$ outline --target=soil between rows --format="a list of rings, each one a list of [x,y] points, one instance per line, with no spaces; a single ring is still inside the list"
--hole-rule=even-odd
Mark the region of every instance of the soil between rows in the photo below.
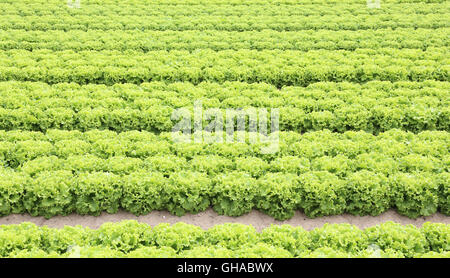
[[[391,221],[405,225],[410,224],[420,227],[423,223],[428,222],[450,224],[450,217],[439,213],[430,216],[413,219],[407,217],[399,214],[394,210],[390,210],[378,216],[358,216],[347,214],[320,217],[312,219],[297,210],[293,218],[283,221],[278,221],[267,215],[255,210],[243,216],[234,217],[219,215],[211,209],[196,214],[187,214],[180,217],[173,215],[166,211],[154,211],[146,215],[136,216],[128,212],[123,211],[113,214],[103,213],[99,216],[72,214],[65,216],[56,216],[49,219],[40,216],[34,217],[27,214],[16,214],[0,217],[0,225],[17,224],[24,222],[31,222],[41,226],[46,226],[54,228],[61,228],[65,226],[74,226],[79,225],[95,229],[99,228],[103,223],[110,222],[119,222],[123,220],[134,220],[154,226],[161,223],[168,223],[173,224],[177,222],[182,222],[198,226],[204,229],[208,229],[215,225],[226,223],[239,223],[253,226],[258,232],[272,224],[280,225],[287,224],[294,226],[300,226],[307,230],[311,230],[322,226],[326,223],[347,223],[352,224],[362,229],[389,221]]]

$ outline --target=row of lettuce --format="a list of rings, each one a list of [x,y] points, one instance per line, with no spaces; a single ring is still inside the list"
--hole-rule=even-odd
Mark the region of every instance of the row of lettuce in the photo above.
[[[246,12],[237,10],[234,14],[227,14],[230,8],[229,6],[213,6],[209,9],[201,6],[182,6],[177,9],[185,11],[175,15],[176,6],[170,5],[157,14],[145,14],[146,9],[153,9],[153,4],[146,8],[140,8],[132,14],[125,12],[130,10],[128,3],[123,3],[126,7],[106,5],[89,6],[85,4],[84,8],[76,9],[70,9],[65,5],[59,2],[57,8],[51,12],[51,6],[47,4],[42,5],[43,11],[38,15],[35,9],[40,5],[27,7],[25,3],[21,3],[23,7],[15,7],[5,6],[5,13],[0,19],[0,30],[14,29],[35,30],[136,30],[174,30],[178,31],[193,30],[261,31],[267,29],[282,31],[318,30],[322,29],[335,30],[392,29],[401,28],[426,28],[431,30],[437,28],[450,27],[448,16],[449,2],[433,4],[391,5],[381,9],[368,9],[365,1],[361,1],[359,5],[341,5],[342,9],[328,5],[314,5],[322,10],[317,13],[308,15],[313,6],[287,6],[284,10],[293,10],[279,13],[275,12],[281,7],[268,5],[260,7],[261,13],[254,13],[255,8],[244,6],[241,10],[247,10]],[[211,12],[212,8],[215,12],[221,9],[223,14]],[[167,15],[165,10],[171,10]],[[190,9],[191,13],[186,14]]]
[[[447,171],[449,154],[450,134],[444,131],[426,131],[416,134],[399,130],[391,130],[375,136],[362,131],[356,132],[334,133],[328,130],[304,133],[286,132],[275,133],[280,139],[267,142],[240,142],[236,140],[256,134],[237,132],[233,141],[226,140],[227,137],[220,133],[214,134],[223,138],[222,142],[195,141],[196,134],[191,135],[192,142],[173,141],[178,138],[171,133],[156,134],[142,131],[133,131],[118,133],[108,130],[93,130],[85,132],[58,130],[49,130],[45,133],[15,130],[13,131],[0,131],[1,160],[4,165],[10,167],[18,167],[37,158],[55,156],[61,160],[77,155],[90,155],[105,159],[116,157],[138,158],[137,161],[159,157],[178,157],[177,164],[184,166],[183,159],[190,161],[196,157],[215,157],[223,159],[219,164],[233,165],[237,158],[248,159],[260,159],[258,168],[275,167],[273,160],[282,159],[286,163],[295,156],[297,160],[292,165],[298,165],[288,171],[300,171],[303,167],[308,168],[316,161],[330,159],[330,165],[335,164],[337,168],[357,170],[366,163],[366,169],[389,174],[389,167],[394,171],[421,171],[438,172]],[[261,148],[275,142],[279,145],[276,153],[262,153]],[[282,167],[292,168],[286,164]],[[211,170],[216,166],[211,165]],[[167,166],[161,165],[161,169]]]
[[[94,130],[83,133],[78,131],[50,130],[46,133],[19,131],[0,131],[0,160],[2,164],[0,191],[0,213],[4,215],[24,212],[48,217],[75,211],[82,214],[98,214],[103,211],[114,212],[121,208],[137,214],[144,214],[154,210],[167,210],[179,215],[189,212],[199,212],[211,206],[219,213],[229,215],[241,215],[253,209],[258,209],[278,219],[290,218],[296,209],[302,210],[310,217],[338,214],[346,212],[363,215],[376,215],[395,207],[400,213],[412,217],[432,214],[438,210],[448,215],[450,206],[449,145],[449,133],[444,131],[427,131],[415,134],[398,130],[392,130],[375,136],[364,132],[333,133],[327,130],[302,134],[291,132],[279,133],[278,152],[270,153],[260,152],[265,142],[252,144],[243,142],[204,143],[174,142],[171,133],[155,134],[148,132],[133,131],[121,133],[105,130]]]
[[[401,105],[406,102],[412,105],[418,105],[439,107],[448,105],[447,93],[450,88],[450,82],[428,80],[423,82],[399,81],[401,82],[373,81],[361,84],[345,82],[317,82],[306,87],[286,86],[280,89],[266,83],[223,82],[223,84],[203,82],[196,85],[186,82],[165,83],[156,81],[137,85],[128,83],[109,86],[92,84],[82,85],[75,83],[59,83],[51,85],[40,82],[24,82],[12,81],[0,82],[0,94],[2,108],[21,108],[12,100],[17,99],[25,105],[29,105],[35,102],[48,100],[52,97],[57,98],[56,104],[39,104],[38,108],[72,107],[77,111],[86,108],[106,107],[111,109],[124,108],[138,108],[142,109],[146,106],[164,105],[176,108],[185,107],[191,105],[197,100],[201,100],[206,108],[235,108],[258,107],[295,107],[310,112],[336,108],[340,108],[344,105],[358,104],[367,109],[379,102],[385,106]],[[78,97],[80,100],[78,105],[72,104]],[[81,100],[94,103],[89,106]],[[330,100],[331,104],[327,105],[325,100]],[[105,105],[99,100],[104,99]]]
[[[290,50],[234,50],[214,51],[210,49],[202,49],[192,52],[185,50],[161,51],[152,51],[144,53],[137,51],[85,51],[75,52],[71,50],[53,52],[46,49],[40,49],[35,51],[17,50],[0,51],[0,81],[39,81],[51,84],[66,82],[73,82],[81,84],[95,83],[100,84],[133,83],[138,84],[150,81],[162,81],[171,82],[184,81],[196,84],[206,81],[222,83],[226,81],[261,82],[272,84],[279,88],[291,85],[306,86],[312,83],[324,81],[339,82],[366,82],[375,80],[390,81],[422,81],[426,80],[449,81],[448,47],[428,48],[424,51],[419,49],[394,49],[388,48],[374,49],[358,49],[354,51],[311,50],[306,52]]]
[[[67,226],[61,229],[42,227],[29,223],[17,225],[0,226],[0,257],[61,257],[66,258],[89,257],[140,257],[149,258],[161,257],[165,258],[220,257],[252,258],[279,257],[314,258],[321,257],[366,258],[410,258],[433,257],[450,258],[450,228],[449,224],[426,223],[420,228],[410,225],[405,226],[391,222],[385,223],[362,230],[349,224],[326,224],[322,227],[307,231],[302,228],[287,225],[267,227],[259,233],[251,226],[239,224],[227,224],[217,225],[205,230],[195,226],[182,223],[170,224],[160,224],[154,227],[134,221],[123,221],[118,223],[106,223],[96,230],[79,226],[73,227]]]
[[[384,82],[371,82],[363,86],[346,83],[322,84],[313,84],[306,88],[300,87],[288,87],[278,90],[273,86],[259,83],[254,85],[236,82],[228,82],[222,85],[211,83],[202,83],[197,86],[187,83],[166,84],[159,82],[146,83],[139,86],[131,84],[123,84],[110,87],[99,85],[58,84],[51,86],[44,83],[20,82],[0,82],[0,128],[4,130],[20,130],[43,131],[50,129],[78,130],[107,129],[120,132],[135,130],[143,130],[157,132],[168,132],[181,122],[186,122],[186,129],[193,131],[194,108],[196,104],[204,127],[218,122],[223,126],[239,118],[245,121],[246,129],[265,116],[271,125],[271,111],[277,111],[279,118],[279,130],[302,132],[327,129],[337,132],[344,132],[350,130],[362,130],[376,134],[395,128],[415,132],[426,130],[450,130],[450,115],[448,94],[449,82],[399,82],[399,86]],[[265,111],[258,110],[265,107]]]
[[[167,30],[163,31],[145,30],[57,30],[34,31],[17,29],[9,29],[0,33],[0,50],[21,49],[29,50],[48,49],[55,51],[70,50],[80,51],[87,50],[116,50],[121,51],[132,50],[144,52],[159,50],[182,50],[211,49],[216,51],[230,49],[250,49],[261,50],[266,49],[299,50],[305,51],[318,49],[337,50],[354,50],[360,48],[399,48],[426,49],[430,47],[449,47],[448,33],[450,28],[437,28],[432,31],[422,28],[398,28],[394,30],[389,29],[363,30],[352,31],[346,30],[307,30],[300,32],[268,30],[256,31],[189,30],[185,31],[179,31]]]
[[[208,1],[205,3],[176,3],[176,1],[165,1],[164,3],[152,1],[128,2],[124,3],[119,1],[109,2],[102,1],[101,3],[88,0],[84,1],[83,10],[78,10],[68,9],[67,6],[53,0],[51,1],[17,1],[13,2],[5,1],[0,10],[6,15],[47,15],[63,16],[81,14],[94,16],[99,15],[128,16],[133,15],[172,16],[202,16],[206,15],[227,16],[283,15],[286,16],[307,16],[340,15],[344,16],[367,15],[373,15],[379,13],[380,9],[367,9],[367,3],[359,0],[352,3],[341,1],[334,2],[326,1],[319,2],[298,1],[294,3],[257,3],[257,1],[246,1],[238,4],[227,2],[220,3]],[[449,5],[443,0],[433,2],[417,1],[413,3],[383,1],[383,7],[382,12],[390,15],[402,13],[439,14],[444,14],[447,12],[442,8]]]
[[[295,97],[302,98],[308,98],[312,101],[335,98],[352,103],[354,98],[358,96],[363,96],[370,99],[375,98],[381,101],[386,98],[401,97],[409,98],[424,97],[438,97],[445,101],[444,97],[450,88],[449,82],[427,80],[422,82],[406,81],[393,82],[385,81],[370,81],[363,83],[337,82],[316,82],[305,87],[291,86],[286,86],[279,88],[264,82],[253,83],[237,82],[225,82],[221,84],[209,82],[203,82],[196,85],[188,82],[145,82],[139,85],[128,83],[109,86],[94,84],[80,85],[76,83],[59,83],[51,85],[40,82],[26,82],[14,81],[0,82],[0,96],[4,98],[11,94],[15,97],[26,95],[33,100],[37,100],[51,96],[58,98],[68,98],[76,92],[76,96],[96,98],[102,97],[106,99],[113,98],[121,98],[129,102],[144,98],[155,98],[161,101],[172,101],[176,97],[186,102],[186,97],[194,99],[211,99],[216,98],[221,102],[229,102],[227,99],[241,96],[256,102],[246,102],[242,105],[255,107],[270,106],[265,103],[266,99],[283,98],[287,106],[296,106],[290,100]],[[171,102],[163,103],[179,108],[184,105]],[[270,105],[280,107],[280,99]],[[226,103],[230,107],[240,107],[231,103]],[[299,106],[313,110],[313,108],[308,108],[306,103]],[[204,105],[211,107],[208,102]],[[226,106],[219,106],[225,108]]]
[[[289,107],[284,107],[277,110],[272,109],[267,111],[247,110],[232,111],[233,108],[210,110],[208,118],[204,117],[202,121],[202,126],[223,127],[228,123],[231,129],[249,131],[258,121],[256,114],[261,121],[266,114],[268,123],[271,124],[271,111],[279,114],[278,130],[285,131],[306,132],[327,129],[337,132],[354,131],[361,130],[376,134],[393,129],[401,129],[407,131],[418,132],[426,130],[450,131],[450,113],[449,106],[435,107],[429,107],[423,104],[415,106],[404,103],[395,108],[396,100],[390,103],[393,107],[378,105],[368,109],[361,105],[345,105],[332,111],[327,110],[308,112],[301,108]],[[95,102],[89,104],[89,99],[74,98],[73,102],[64,99],[50,98],[27,105],[20,108],[0,108],[0,130],[14,130],[45,131],[49,129],[60,129],[85,131],[95,129],[105,129],[120,132],[136,130],[142,130],[156,132],[169,132],[176,126],[182,124],[184,130],[194,131],[194,123],[193,106],[189,105],[184,110],[176,111],[173,107],[162,105],[149,106],[142,109],[120,108],[111,110],[106,107],[84,108],[77,112],[71,107],[44,107],[46,106],[95,105]],[[237,128],[236,123],[232,129],[231,124],[238,119],[243,119],[245,126]],[[429,101],[434,105],[441,100],[437,98],[430,98]],[[9,98],[15,103],[7,105],[17,105],[20,99]],[[333,105],[332,101],[324,101],[326,105]],[[106,106],[112,102],[105,101],[102,105]],[[335,101],[336,105],[343,104],[339,101]],[[253,119],[248,117],[248,115],[254,115]],[[309,103],[313,105],[317,103]]]
[[[259,178],[268,172],[279,172],[297,174],[301,174],[311,171],[327,171],[340,177],[348,177],[351,173],[364,170],[375,172],[388,176],[397,173],[413,173],[418,172],[441,173],[447,171],[450,164],[450,156],[447,154],[440,157],[436,156],[413,153],[393,157],[387,152],[378,152],[374,151],[364,154],[360,154],[353,158],[340,154],[333,156],[326,155],[309,159],[305,157],[290,155],[286,155],[274,158],[268,161],[257,156],[241,157],[226,157],[215,154],[195,154],[190,157],[162,153],[139,158],[120,155],[104,158],[103,154],[96,152],[84,154],[72,152],[73,148],[65,148],[64,145],[79,144],[77,140],[69,140],[55,146],[63,146],[62,150],[57,148],[51,153],[34,158],[33,150],[29,151],[31,144],[36,142],[27,142],[15,148],[20,154],[8,153],[3,149],[1,160],[3,166],[15,167],[19,170],[31,175],[44,171],[54,170],[69,170],[75,172],[93,172],[100,171],[123,175],[139,170],[158,171],[168,175],[175,172],[184,170],[201,172],[214,176],[225,171],[239,171],[248,173],[252,178]]]
[[[156,0],[152,1],[148,0],[129,0],[127,6],[144,5],[151,3],[158,6],[160,5],[164,6],[189,5],[201,5],[208,6],[206,4],[222,6],[231,6],[229,7],[240,5],[246,6],[259,5],[269,5],[269,4],[277,6],[282,5],[315,4],[325,4],[336,5],[341,3],[362,5],[360,0],[300,0],[302,1],[294,0],[232,0],[225,2],[218,0],[172,0],[168,1],[164,0]],[[46,3],[50,3],[56,5],[53,7],[58,7],[59,1],[57,0],[38,0],[32,1],[24,0],[20,1],[10,0],[4,0],[4,2],[13,5],[22,5],[30,3],[36,3],[36,5]],[[444,0],[384,0],[385,3],[395,4],[432,3],[442,3],[447,2]],[[86,0],[86,4],[97,5],[107,4],[112,5],[125,5],[118,0]]]
[[[347,212],[356,215],[378,215],[393,207],[401,214],[413,218],[431,215],[438,211],[450,215],[450,176],[449,172],[435,173],[424,172],[406,173],[394,173],[388,177],[382,174],[365,170],[348,173],[345,178],[326,171],[308,171],[299,175],[280,172],[263,174],[259,179],[252,177],[250,173],[239,171],[231,171],[213,176],[202,172],[183,170],[166,174],[155,171],[138,170],[130,173],[121,175],[108,172],[77,172],[53,169],[39,172],[32,177],[23,172],[1,169],[0,174],[0,214],[23,213],[49,218],[56,215],[66,215],[72,213],[98,215],[102,212],[116,213],[120,208],[137,215],[145,214],[157,210],[166,210],[179,216],[189,213],[198,213],[211,207],[220,214],[231,216],[239,216],[247,213],[254,209],[280,220],[291,218],[296,210],[302,211],[309,217],[316,217],[328,215],[338,215]]]
[[[137,85],[131,83],[121,84],[115,84],[111,86],[93,84],[81,85],[74,83],[59,83],[51,85],[40,82],[24,82],[14,81],[0,82],[0,95],[3,99],[8,97],[19,98],[24,102],[24,95],[35,101],[52,96],[56,98],[68,98],[76,96],[85,98],[89,97],[98,106],[97,99],[104,98],[106,103],[111,98],[117,99],[116,102],[127,101],[127,106],[138,107],[132,105],[135,101],[148,98],[154,98],[154,102],[178,108],[193,103],[193,99],[215,99],[215,106],[205,100],[204,107],[225,107],[241,108],[249,106],[258,107],[281,107],[281,101],[285,101],[286,106],[300,107],[313,112],[315,107],[307,106],[309,101],[316,101],[330,98],[353,104],[358,97],[365,97],[371,101],[375,99],[382,101],[387,98],[402,98],[406,101],[416,98],[438,97],[444,103],[449,102],[445,98],[450,88],[450,82],[427,80],[422,82],[406,81],[393,82],[385,81],[369,81],[361,84],[346,82],[316,82],[305,87],[291,86],[285,86],[280,89],[268,83],[225,82],[221,84],[209,82],[203,82],[196,85],[188,82],[179,82],[169,83],[156,81],[152,82],[147,82]],[[245,102],[235,104],[229,100],[235,98]],[[182,99],[181,103],[174,102],[175,98]],[[105,107],[117,108],[118,106],[109,105]],[[304,103],[300,101],[304,98],[309,100]],[[297,97],[296,103],[292,100]],[[19,108],[17,105],[10,108]],[[268,98],[271,103],[266,103]],[[318,108],[324,108],[323,104]],[[4,103],[4,108],[8,108]]]
[[[257,209],[277,219],[287,219],[293,216],[296,210],[302,210],[310,217],[341,214],[347,212],[357,215],[378,215],[391,208],[396,208],[399,213],[413,218],[430,215],[438,211],[448,215],[450,206],[449,173],[396,173],[387,177],[382,174],[365,170],[349,173],[344,179],[326,171],[309,171],[299,175],[281,172],[264,174],[259,179],[253,178],[248,172],[232,171],[214,176],[209,176],[205,173],[185,170],[168,174],[141,170],[121,175],[105,172],[83,172],[75,174],[68,170],[42,171],[31,177],[25,173],[2,169],[1,173],[0,200],[0,214],[5,215],[13,213],[29,213],[34,216],[41,215],[49,218],[55,215],[66,215],[73,212],[96,215],[104,211],[115,213],[120,207],[137,215],[148,213],[155,210],[167,210],[174,214],[197,213],[205,210],[211,206],[219,213],[231,216],[239,216]]]

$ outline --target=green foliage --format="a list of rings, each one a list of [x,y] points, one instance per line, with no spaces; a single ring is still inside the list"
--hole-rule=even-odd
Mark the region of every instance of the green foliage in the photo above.
[[[430,215],[436,212],[438,207],[438,196],[436,193],[438,190],[438,184],[434,182],[431,176],[427,174],[419,174],[399,173],[390,177],[391,187],[394,192],[394,196],[393,200],[399,212],[412,218],[416,218],[420,215]]]
[[[65,215],[72,211],[75,204],[74,203],[72,191],[75,187],[72,175],[69,171],[55,171],[51,172],[41,172],[27,185],[24,194],[23,205],[26,211],[33,216],[41,215],[47,218],[60,214]]]
[[[290,132],[280,132],[280,151],[273,156],[259,153],[259,146],[246,143],[207,143],[180,144],[173,141],[169,133],[155,134],[144,131],[133,131],[118,133],[106,130],[92,130],[87,132],[50,130],[46,133],[23,131],[4,131],[0,133],[0,142],[4,146],[0,188],[0,214],[4,215],[27,212],[48,217],[75,212],[96,215],[104,211],[112,213],[121,208],[138,215],[145,214],[155,210],[168,210],[177,215],[200,212],[211,206],[222,215],[237,216],[247,213],[252,209],[258,209],[278,219],[289,219],[297,209],[302,210],[310,217],[339,214],[346,212],[358,215],[378,215],[391,208],[397,208],[398,212],[413,218],[431,214],[438,210],[447,215],[449,206],[448,167],[448,133],[443,131],[426,131],[416,134],[399,130],[392,130],[375,136],[369,133],[349,131],[342,133],[335,133],[326,130],[301,134]],[[17,162],[17,146],[21,146],[21,166]],[[78,145],[88,152],[82,154],[71,145]],[[43,143],[44,149],[33,147]]]
[[[301,252],[308,250],[311,246],[311,238],[309,235],[309,233],[300,227],[293,227],[289,225],[272,225],[269,227],[264,229],[261,233],[260,237],[263,242],[282,248],[288,251],[295,256],[299,256]]]
[[[450,251],[450,229],[448,225],[441,223],[424,223],[421,230],[427,239],[429,243],[431,251],[437,252],[439,253],[446,252]]]
[[[66,50],[55,52],[44,49],[38,49],[31,52],[26,50],[12,50],[0,51],[0,58],[4,61],[0,81],[26,81],[43,82],[51,84],[70,82],[81,84],[90,83],[112,85],[116,83],[139,83],[162,80],[172,82],[183,81],[198,84],[203,81],[208,81],[222,83],[226,81],[263,82],[269,83],[279,88],[290,85],[303,86],[322,81],[335,82],[347,81],[360,83],[374,80],[391,81],[422,81],[429,80],[448,81],[449,76],[445,61],[446,47],[435,47],[426,50],[418,49],[394,49],[386,48],[331,51],[322,49],[306,51],[292,50],[250,50],[244,49],[216,51],[209,49],[201,49],[191,52],[187,50],[152,51],[144,53],[131,50],[120,52],[108,50],[98,51],[78,51]],[[134,117],[135,111],[128,109],[120,109],[110,112],[105,108],[100,107],[87,110],[79,124],[97,125],[103,121],[114,125],[119,129],[131,125],[138,120],[140,124],[151,124],[157,132],[169,128],[170,119],[159,121],[160,117],[169,111],[164,107],[145,110],[149,122],[141,122]],[[49,123],[48,117],[40,117],[37,110],[28,116],[41,119],[39,126],[42,130],[51,124],[60,127],[71,124],[71,114],[65,115],[66,109],[51,110]],[[335,115],[328,111],[312,113],[316,115],[310,123],[313,130],[321,129],[325,125],[334,124]],[[344,122],[351,127],[363,127],[368,125],[359,119],[355,123],[353,118],[343,117]],[[17,125],[18,114],[14,112],[6,115],[5,120]],[[394,58],[399,64],[407,64],[411,66],[392,68],[383,66],[391,63]],[[385,113],[380,115],[381,124],[385,123]],[[70,67],[70,61],[77,61],[77,67]],[[400,110],[392,109],[393,113],[403,114]],[[34,67],[27,67],[26,64],[34,64]],[[358,111],[359,116],[368,116]],[[177,67],[169,67],[176,63]]]
[[[131,258],[173,258],[177,257],[176,251],[173,249],[168,247],[164,247],[158,248],[154,246],[144,246],[146,247],[141,247],[126,254],[126,257]],[[196,257],[194,256],[196,255],[192,254],[188,257]],[[207,252],[203,252],[200,254],[204,254]]]
[[[127,253],[143,246],[147,246],[153,243],[152,240],[152,232],[148,225],[134,221],[124,221],[119,223],[108,223],[104,224],[97,230],[92,230],[86,240],[93,246],[107,246],[112,249]]]
[[[328,247],[334,250],[340,250],[346,253],[356,253],[360,251],[365,250],[368,246],[368,242],[365,233],[361,230],[354,226],[349,224],[326,224],[321,228],[315,229],[309,232],[310,242],[310,249],[316,249]]]
[[[205,156],[199,155],[193,158],[189,163],[194,170],[197,171],[206,173],[209,175],[214,175],[225,172],[229,170],[234,168],[233,162],[226,158],[215,155],[209,155]]]
[[[405,257],[413,257],[415,253],[423,253],[428,252],[430,247],[425,234],[410,224],[405,226],[391,222],[387,222],[377,226],[371,227],[366,229],[366,235],[370,244],[374,244],[383,250],[393,250],[401,253],[405,255]],[[448,232],[444,231],[444,235]]]
[[[190,249],[194,246],[203,245],[201,244],[204,240],[205,236],[205,231],[200,228],[196,226],[189,225],[181,222],[179,222],[171,226],[166,223],[160,224],[154,227],[152,231],[152,241],[154,246],[161,247],[168,247],[173,249],[178,252],[182,250]]]
[[[289,219],[297,209],[312,217],[349,213],[357,215],[378,215],[391,208],[411,218],[430,215],[438,211],[450,216],[450,128],[448,36],[448,3],[443,0],[383,0],[381,9],[370,9],[362,1],[290,0],[193,0],[133,0],[118,2],[114,0],[90,0],[80,9],[69,9],[56,0],[36,0],[32,6],[26,1],[3,0],[0,9],[0,209],[0,216],[22,213],[49,218],[56,215],[116,213],[120,208],[138,215],[157,210],[167,210],[176,215],[201,212],[211,207],[221,215],[238,216],[257,209],[279,220]],[[183,223],[158,225],[154,228],[132,221],[106,224],[96,230],[74,227],[54,229],[29,224],[0,226],[0,257],[253,257],[338,257],[361,258],[406,257],[449,257],[449,227],[444,224],[426,224],[421,228],[388,223],[362,230],[350,225],[327,225],[309,232],[286,225],[268,227],[258,234],[252,226],[228,224],[213,227],[206,231]],[[193,117],[194,100],[202,100],[202,106],[225,114],[228,108],[262,108],[279,111],[279,151],[271,155],[261,152],[264,142],[176,143],[170,132],[176,124],[171,114],[178,108],[186,108],[186,115]],[[250,135],[251,127],[232,136]],[[218,132],[211,135],[222,138],[226,134]],[[205,127],[209,122],[205,117],[200,119]]]
[[[179,216],[183,215],[187,212],[193,213],[197,213],[204,210],[210,206],[211,182],[204,173],[181,171],[170,176],[169,180],[164,189],[166,195],[164,199],[167,200],[166,208],[172,213]]]
[[[333,174],[323,171],[313,171],[300,176],[299,179],[297,198],[299,208],[303,209],[308,216],[313,217],[327,215],[340,214],[344,212],[346,208],[345,182]]]
[[[244,172],[231,172],[217,176],[213,182],[212,196],[213,196],[212,202],[214,210],[220,214],[223,214],[231,216],[238,216],[249,212],[253,209],[256,197],[258,193],[258,186],[257,181],[248,174]]]
[[[206,233],[206,240],[205,244],[207,245],[223,247],[228,248],[226,249],[236,250],[247,244],[254,244],[258,242],[258,236],[253,226],[234,223],[225,223],[227,224],[217,225],[209,229]]]
[[[346,180],[346,184],[344,190],[347,202],[346,211],[358,215],[370,215],[374,216],[382,213],[387,210],[392,206],[391,202],[393,194],[394,194],[392,189],[389,185],[388,180],[384,175],[364,170],[362,171],[352,173]]]
[[[232,250],[219,246],[220,247],[214,246],[196,246],[191,249],[183,251],[179,256],[179,257],[184,258],[231,258],[236,257],[235,252]]]
[[[136,172],[124,178],[123,189],[123,194],[120,200],[120,204],[122,208],[133,213],[133,214],[140,215],[148,213],[154,210],[161,210],[165,208],[167,201],[168,201],[164,191],[168,180],[160,173],[154,172]]]
[[[97,229],[67,226],[61,229],[39,227],[30,223],[24,223],[17,225],[0,225],[0,257],[58,257],[81,258],[85,257],[172,258],[221,258],[225,257],[260,258],[277,257],[324,258],[334,257],[349,258],[449,257],[449,224],[425,223],[422,228],[397,224],[389,222],[362,230],[348,224],[328,224],[310,231],[287,225],[273,225],[258,233],[252,226],[240,224],[225,224],[213,226],[207,230],[180,222],[172,225],[165,223],[152,227],[133,220],[129,220],[116,223],[106,223]]]
[[[297,200],[298,177],[292,174],[272,173],[265,174],[265,176],[258,180],[258,196],[255,198],[256,208],[277,219],[284,220],[290,218],[294,215],[294,211],[297,207],[298,199]]]
[[[22,203],[23,199],[24,192],[24,188],[30,183],[30,179],[26,175],[5,169],[0,171],[0,215],[8,215],[14,213],[24,213],[24,207]]]
[[[0,82],[0,128],[7,130],[19,129],[24,130],[43,131],[59,129],[87,131],[94,129],[103,129],[124,132],[139,130],[158,133],[171,131],[176,121],[170,118],[177,107],[187,108],[189,116],[193,116],[194,99],[202,99],[205,108],[215,108],[225,116],[227,108],[253,107],[271,109],[278,108],[280,113],[280,130],[287,131],[305,132],[327,129],[340,133],[351,130],[362,130],[375,134],[395,128],[416,132],[427,130],[447,130],[450,125],[446,93],[449,89],[447,81],[397,82],[379,81],[375,80],[362,84],[349,83],[350,80],[315,82],[305,87],[286,84],[280,89],[266,79],[266,83],[248,83],[230,80],[218,85],[208,80],[195,85],[189,82],[164,83],[154,80],[138,84],[111,84],[107,86],[95,84],[79,85],[74,83],[48,84],[39,82],[7,81]],[[58,143],[54,151],[58,156],[65,157],[69,154],[82,154],[90,149],[81,139],[78,134],[71,130],[73,137],[67,135],[57,139]],[[149,147],[144,144],[132,144],[129,148],[138,155]],[[34,148],[34,152],[46,151],[24,145],[17,150],[20,156],[20,148]],[[109,143],[106,136],[105,141],[96,148],[102,151],[102,145]],[[21,163],[22,157],[17,157],[16,163]],[[204,127],[208,123],[203,116]],[[15,91],[12,98],[10,91]],[[236,92],[243,96],[236,97]]]
[[[70,50],[114,50],[123,51],[131,49],[142,53],[158,50],[180,50],[211,49],[216,51],[230,49],[253,49],[260,50],[267,49],[300,50],[304,51],[321,49],[334,50],[354,50],[358,48],[377,48],[381,47],[423,49],[429,47],[439,47],[446,46],[441,33],[445,28],[435,28],[435,32],[429,33],[423,28],[402,27],[391,30],[381,29],[377,30],[369,29],[359,29],[357,33],[352,30],[329,30],[325,29],[281,32],[271,29],[267,29],[260,32],[245,31],[201,30],[192,29],[179,32],[172,30],[120,30],[116,29],[96,30],[88,29],[83,32],[72,29],[76,26],[70,26],[70,30],[38,30],[6,29],[0,35],[0,50],[23,49],[27,50],[36,49],[47,49],[55,51]],[[285,5],[277,7],[291,14],[297,6],[291,6],[289,10]],[[176,10],[178,6],[172,6],[171,14]],[[261,6],[254,5],[252,9],[261,9]],[[159,10],[167,8],[160,4]],[[315,11],[310,10],[309,18]],[[182,13],[186,13],[186,5]],[[134,12],[142,12],[141,8]],[[223,9],[219,5],[216,9]],[[420,21],[415,24],[424,24]],[[148,40],[149,36],[154,40]],[[142,6],[143,9],[149,6]],[[155,13],[155,9],[150,12]],[[55,37],[59,39],[55,41]]]
[[[309,171],[310,169],[310,161],[306,158],[302,157],[290,156],[282,156],[284,157],[279,157],[272,161],[270,165],[270,170],[276,172],[290,173],[299,175]]]
[[[80,214],[86,214],[99,215],[102,211],[106,211],[109,213],[114,213],[118,211],[120,202],[119,201],[122,195],[122,180],[113,174],[109,173],[96,172],[94,173],[86,173],[80,174],[73,188],[74,195],[76,196],[75,207],[76,212]]]
[[[446,215],[450,215],[450,185],[449,187],[450,181],[450,173],[446,172],[438,175],[436,179],[439,189],[439,204],[440,212],[441,212]]]

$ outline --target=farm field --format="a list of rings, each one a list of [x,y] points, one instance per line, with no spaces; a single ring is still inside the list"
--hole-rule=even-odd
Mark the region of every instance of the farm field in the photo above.
[[[0,257],[160,257],[171,258],[210,257],[299,257],[395,258],[450,257],[450,0],[381,0],[378,8],[363,0],[326,1],[322,0],[131,0],[127,1],[111,0],[0,0]]]

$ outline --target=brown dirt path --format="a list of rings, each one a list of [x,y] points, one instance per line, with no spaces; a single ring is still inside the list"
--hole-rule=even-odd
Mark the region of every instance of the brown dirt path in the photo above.
[[[181,217],[173,215],[166,211],[155,211],[146,215],[140,216],[136,216],[130,213],[123,211],[113,214],[103,213],[99,216],[84,216],[76,214],[72,214],[67,216],[56,216],[49,219],[42,217],[33,217],[27,214],[16,214],[0,217],[0,224],[18,224],[24,222],[31,222],[41,226],[45,225],[49,227],[61,228],[66,225],[71,226],[80,225],[95,229],[105,222],[116,222],[131,219],[154,226],[160,223],[170,223],[183,222],[199,226],[206,229],[218,224],[229,223],[240,223],[254,226],[259,231],[273,224],[288,224],[294,226],[302,226],[304,229],[309,230],[322,226],[326,223],[349,223],[363,229],[378,224],[388,221],[393,221],[404,225],[411,224],[419,227],[426,222],[433,222],[450,224],[450,217],[439,213],[430,216],[413,219],[400,215],[394,210],[390,210],[378,216],[357,216],[346,214],[322,217],[312,219],[308,218],[302,213],[296,212],[293,218],[283,221],[274,220],[273,218],[258,211],[253,211],[248,214],[238,217],[220,216],[211,209],[205,211],[197,214],[187,214]]]

